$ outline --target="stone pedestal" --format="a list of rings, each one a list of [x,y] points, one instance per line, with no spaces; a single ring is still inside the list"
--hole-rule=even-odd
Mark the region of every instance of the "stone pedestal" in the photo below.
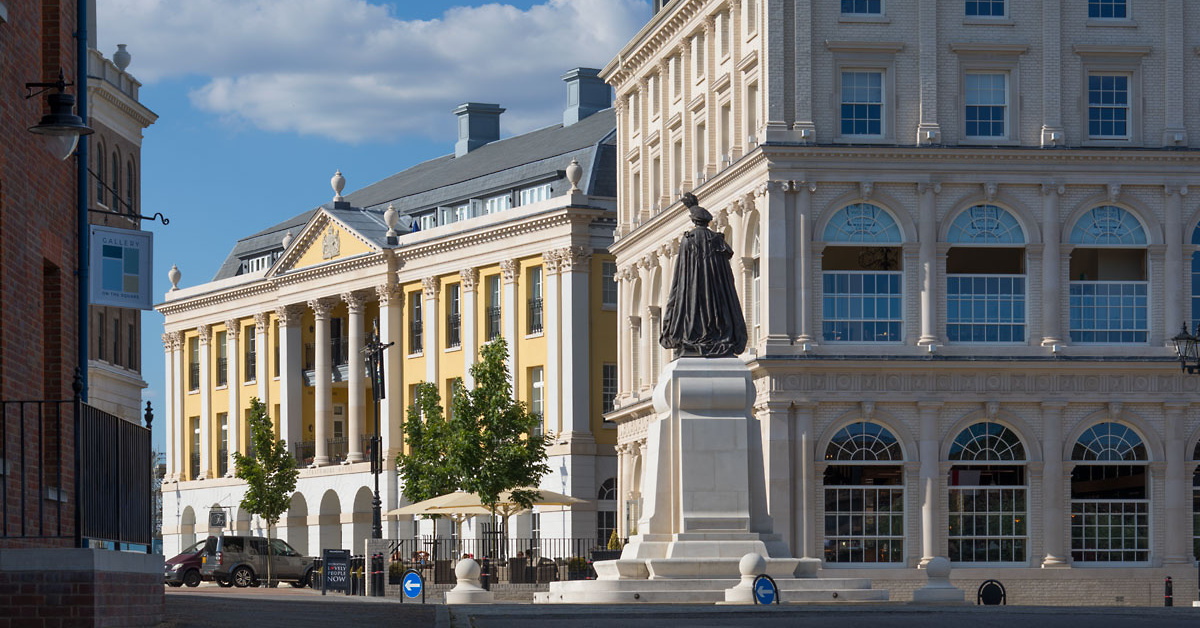
[[[495,602],[493,592],[483,589],[480,585],[480,579],[481,569],[478,563],[472,559],[466,558],[459,561],[455,567],[455,573],[457,581],[456,586],[445,594],[445,604],[486,604]]]
[[[926,564],[925,568],[928,578],[928,584],[924,587],[913,592],[913,603],[963,604],[965,601],[965,593],[950,582],[951,562],[945,557],[934,557]]]

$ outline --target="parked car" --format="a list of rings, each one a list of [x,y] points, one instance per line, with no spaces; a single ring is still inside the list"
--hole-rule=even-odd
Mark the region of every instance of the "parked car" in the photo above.
[[[270,575],[273,580],[289,582],[294,587],[305,587],[311,580],[314,558],[302,556],[283,540],[251,536],[222,535],[209,537],[206,542],[207,551],[201,571],[201,576],[227,586],[231,584],[237,587],[258,586],[259,580],[267,578],[268,542],[270,546]]]
[[[165,561],[164,570],[165,583],[172,587],[180,587],[185,585],[189,587],[195,587],[199,585],[203,578],[201,573],[207,540],[201,540],[181,552],[177,555]]]

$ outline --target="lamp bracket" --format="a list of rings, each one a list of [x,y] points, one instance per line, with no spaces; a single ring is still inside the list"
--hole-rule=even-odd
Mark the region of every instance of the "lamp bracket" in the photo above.
[[[160,212],[156,212],[153,216],[148,216],[140,214],[128,213],[123,213],[118,211],[110,210],[93,209],[89,208],[87,212],[115,216],[131,219],[152,220],[160,220],[164,226],[169,225],[170,220]]]
[[[26,100],[30,99],[52,89],[56,89],[60,92],[65,92],[65,88],[74,85],[74,83],[65,81],[64,75],[62,69],[60,68],[58,81],[52,82],[33,82],[24,84],[27,90]]]

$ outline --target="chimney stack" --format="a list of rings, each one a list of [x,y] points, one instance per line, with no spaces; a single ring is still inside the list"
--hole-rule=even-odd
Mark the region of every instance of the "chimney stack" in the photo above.
[[[598,77],[600,70],[591,68],[574,68],[561,77],[568,85],[568,95],[567,106],[563,115],[563,126],[569,126],[597,112],[611,107],[612,99],[611,87]]]
[[[455,157],[461,157],[474,150],[500,138],[499,117],[505,110],[497,104],[479,103],[468,102],[458,106],[453,112],[458,118],[458,140],[455,146]]]

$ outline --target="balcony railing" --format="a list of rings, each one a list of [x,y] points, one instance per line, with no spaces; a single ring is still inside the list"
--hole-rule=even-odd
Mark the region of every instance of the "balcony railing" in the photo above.
[[[487,335],[486,339],[489,341],[501,336],[501,308],[498,306],[487,307]]]
[[[332,463],[340,463],[346,460],[348,455],[348,449],[349,439],[344,437],[327,438],[327,455]]]
[[[461,346],[461,318],[457,315],[452,315],[447,317],[447,348],[453,348]]]
[[[607,550],[607,539],[584,538],[508,537],[487,525],[481,539],[424,537],[385,540],[382,554],[390,563],[401,563],[401,568],[383,569],[387,572],[396,574],[391,584],[399,584],[400,575],[407,569],[415,569],[421,572],[427,582],[437,584],[453,584],[455,580],[453,565],[460,556],[467,555],[484,565],[491,582],[507,584],[543,584],[555,581],[591,579],[596,577],[592,562],[619,558],[619,550]]]
[[[292,454],[298,466],[306,466],[312,463],[315,456],[315,441],[299,441],[292,444]]]
[[[197,362],[193,362],[189,364],[189,377],[188,381],[189,387],[188,386],[189,391],[198,391],[200,386],[200,364]]]
[[[541,298],[536,298],[528,300],[529,325],[529,334],[537,334],[543,332],[543,302]]]
[[[217,359],[217,386],[226,386],[228,382],[228,359],[223,357]]]
[[[229,469],[228,461],[229,457],[229,453],[227,448],[218,448],[218,473],[221,478],[228,473]]]
[[[348,361],[349,347],[349,343],[345,341],[331,341],[330,348],[331,366],[335,368],[346,365]],[[315,343],[305,343],[305,365],[304,370],[315,370]]]

